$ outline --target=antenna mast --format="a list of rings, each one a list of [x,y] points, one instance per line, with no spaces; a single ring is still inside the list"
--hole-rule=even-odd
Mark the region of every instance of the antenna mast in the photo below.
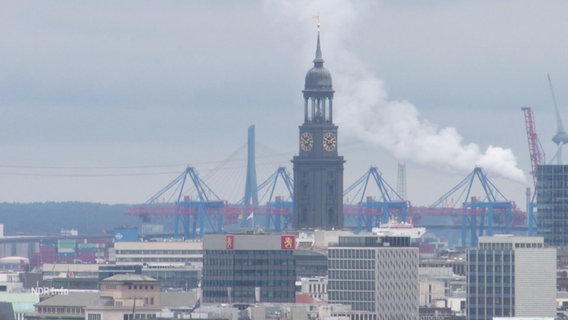
[[[406,190],[406,166],[405,162],[398,162],[397,183],[397,192],[402,199],[405,200],[407,199]]]

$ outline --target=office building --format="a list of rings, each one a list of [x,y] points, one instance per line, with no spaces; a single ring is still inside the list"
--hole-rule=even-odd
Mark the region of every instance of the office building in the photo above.
[[[564,246],[568,245],[568,165],[539,165],[536,172],[537,176],[536,195],[538,218],[537,233],[544,238],[545,244],[555,246]]]
[[[419,309],[419,280],[418,275],[419,253],[418,247],[411,245],[410,237],[370,236],[340,236],[338,245],[328,247],[329,256],[328,261],[328,297],[330,303],[338,303],[350,305],[352,309],[351,319],[418,319]]]
[[[466,304],[467,320],[484,320],[496,317],[554,317],[556,313],[556,249],[545,247],[543,237],[529,237],[506,235],[498,235],[490,237],[480,237],[478,246],[467,250],[466,286],[467,292]]]
[[[188,264],[202,262],[202,243],[199,241],[136,241],[132,242],[115,242],[114,247],[115,251],[114,256],[117,265],[129,265],[138,264],[153,265],[182,266]]]
[[[222,235],[205,235],[203,239],[204,256],[203,267],[203,302],[232,303],[281,302],[294,302],[295,296],[295,282],[296,278],[294,258],[295,240],[294,235],[269,234],[226,234]]]

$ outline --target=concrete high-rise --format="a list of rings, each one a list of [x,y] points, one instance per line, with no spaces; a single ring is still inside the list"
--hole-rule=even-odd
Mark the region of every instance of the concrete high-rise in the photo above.
[[[537,204],[538,220],[537,231],[538,235],[543,237],[546,244],[554,246],[564,246],[568,245],[568,165],[539,165],[537,168],[536,200]]]
[[[338,128],[333,122],[333,97],[334,93],[331,74],[323,65],[324,62],[320,45],[320,36],[318,31],[316,54],[313,61],[314,65],[308,72],[305,79],[305,87],[303,91],[304,103],[304,122],[299,128],[299,154],[293,157],[294,195],[294,215],[293,226],[298,229],[305,228],[333,229],[343,227],[343,166],[345,161],[338,153]]]
[[[477,248],[471,248],[467,250],[467,265],[466,270],[467,292],[466,304],[467,320],[489,320],[495,317],[556,317],[556,249],[545,247],[543,237],[528,237],[508,235],[498,235],[490,237],[480,237]]]
[[[338,245],[328,247],[328,294],[329,302],[351,305],[352,309],[352,319],[384,319],[403,320],[418,319],[419,313],[419,280],[418,276],[419,256],[418,247],[412,245],[409,237],[373,236],[340,236]]]

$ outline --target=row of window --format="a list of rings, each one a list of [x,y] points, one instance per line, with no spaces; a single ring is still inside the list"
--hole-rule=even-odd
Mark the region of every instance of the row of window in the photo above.
[[[330,248],[329,253],[329,257],[330,259],[335,258],[343,259],[347,258],[352,259],[374,259],[375,257],[375,250],[367,250],[363,249],[359,250],[350,249],[348,250],[344,249]]]
[[[152,290],[154,289],[154,285],[128,285],[128,289],[131,290]]]
[[[330,280],[328,284],[328,290],[363,290],[370,291],[375,290],[375,283],[372,281],[352,281],[354,280],[346,281],[336,281]]]
[[[136,301],[144,301],[144,305],[154,305],[154,297],[135,297],[131,299],[133,299]],[[115,306],[119,307],[122,307],[122,302],[116,302],[118,304]]]
[[[510,296],[504,297],[505,296],[500,296],[498,297],[468,297],[467,301],[469,306],[472,307],[476,308],[480,306],[481,305],[494,305],[499,306],[506,305],[513,306],[514,304],[514,297]]]
[[[499,268],[497,268],[496,264],[495,266],[481,265],[470,264],[469,266],[468,264],[468,274],[470,274],[474,272],[478,273],[488,273],[502,270],[506,271],[506,274],[514,274],[515,269],[514,265],[503,265]]]
[[[155,319],[157,315],[153,314],[143,314],[137,313],[135,314],[124,314],[123,316],[123,320],[128,320],[145,319]]]
[[[118,262],[139,262],[143,263],[144,262],[181,262],[185,263],[190,262],[200,262],[203,260],[200,258],[193,258],[179,257],[175,258],[159,257],[153,257],[155,258],[149,257],[117,257],[116,260]]]
[[[289,265],[293,265],[295,264],[293,259],[235,259],[234,261],[234,265],[237,266],[245,265],[264,266],[276,266]]]
[[[253,269],[243,269],[239,270],[229,269],[203,269],[203,275],[205,278],[210,277],[227,277],[231,276],[238,277],[268,278],[269,277],[274,278],[281,277],[286,278],[295,277],[296,274],[294,269],[282,269],[278,270],[268,269],[257,270]]]
[[[182,255],[180,254],[187,255],[201,255],[203,254],[203,250],[124,250],[120,249],[122,250],[116,250],[116,254],[121,254],[144,255]]]
[[[342,247],[401,247],[410,247],[410,237],[398,236],[387,236],[383,237],[375,236],[339,236],[339,246]]]
[[[292,265],[296,264],[295,263],[294,259],[290,257],[283,259],[279,257],[269,258],[271,257],[260,257],[254,258],[250,257],[238,257],[233,259],[231,258],[212,258],[208,257],[203,260],[203,265],[214,266],[231,266],[236,265],[238,266],[243,265],[266,266]]]
[[[223,297],[227,298],[230,291],[232,297],[255,297],[254,288],[239,289],[231,290],[227,290],[230,288],[225,288],[224,290],[214,289],[215,290],[204,288],[203,293],[203,297]],[[261,289],[261,297],[283,297],[287,298],[295,296],[295,292],[293,289],[287,290],[284,288],[279,288],[277,287],[273,290]]]
[[[481,285],[504,284],[514,284],[514,276],[508,275],[501,273],[496,274],[488,273],[486,274],[480,273],[477,274],[469,275],[468,279],[469,283],[473,284],[478,283]]]
[[[545,243],[541,243],[531,242],[529,243],[483,243],[479,244],[479,249],[482,250],[486,250],[505,251],[512,250],[513,246],[515,248],[543,248]]]
[[[372,270],[377,269],[386,270],[393,269],[391,270],[410,269],[417,269],[418,265],[413,257],[412,259],[396,259],[382,260],[347,260],[329,259],[329,269],[363,269]]]
[[[319,284],[315,283],[313,284],[309,284],[308,286],[308,290],[310,293],[319,292],[326,292],[327,290],[327,284]]]
[[[507,274],[509,275],[514,273],[514,266],[512,265],[487,265],[475,266],[471,265],[473,266],[469,266],[471,271],[478,271],[475,273],[479,274],[492,275],[502,275]]]
[[[215,257],[217,258],[205,257],[203,261],[203,265],[214,266],[231,266],[233,265],[233,261],[232,257]]]
[[[348,270],[330,270],[328,271],[329,275],[329,279],[334,279],[355,280],[374,280],[375,278],[375,271]]]
[[[258,256],[277,255],[291,255],[294,253],[289,250],[204,250],[204,256],[223,255],[232,255],[237,256],[254,255]]]
[[[330,289],[328,292],[330,302],[343,301],[375,301],[375,291],[336,291]]]
[[[84,309],[80,307],[37,307],[38,313],[45,314],[84,314]]]
[[[479,243],[478,248],[484,250],[510,250],[513,248],[513,244],[511,243]]]
[[[468,262],[484,262],[488,263],[503,262],[514,262],[514,254],[510,251],[488,250],[483,250],[471,249],[468,254]]]
[[[373,260],[344,260],[330,259],[328,262],[328,268],[331,269],[374,269],[375,267],[375,261]]]
[[[346,313],[338,312],[336,313],[332,313],[333,318],[334,317],[347,318],[353,320],[375,320],[379,319],[377,314],[374,313],[370,314],[365,313],[361,314],[353,313]],[[374,311],[374,307],[373,305],[373,309]],[[357,309],[355,310],[360,310],[358,309]],[[382,318],[380,319],[385,319],[383,318]]]
[[[480,295],[493,293],[494,294],[504,295],[505,296],[510,295],[514,292],[514,288],[512,287],[501,287],[497,286],[497,287],[482,285],[478,288],[475,284],[469,284],[468,287],[468,296],[473,296],[477,294],[481,294]]]
[[[254,280],[235,280],[231,282],[233,286],[238,287],[287,287],[294,283],[290,279],[286,280],[278,280],[268,279],[261,281],[252,279]],[[203,280],[203,287],[213,288],[216,287],[226,287],[229,281],[223,280]]]
[[[411,251],[401,252],[401,255],[396,255],[389,252],[381,252],[377,258],[377,268],[394,268],[398,269],[403,268],[418,268],[419,257],[418,256],[418,251],[413,252]]]

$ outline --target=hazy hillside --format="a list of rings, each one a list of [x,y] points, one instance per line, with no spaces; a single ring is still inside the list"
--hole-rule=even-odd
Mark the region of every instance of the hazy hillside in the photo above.
[[[5,235],[21,233],[58,233],[62,229],[74,229],[78,230],[80,234],[99,234],[104,230],[111,230],[118,226],[139,226],[139,220],[135,217],[124,215],[129,205],[112,205],[96,203],[76,202],[46,202],[42,203],[29,203],[25,204],[17,203],[0,203],[0,223],[4,224]]]

